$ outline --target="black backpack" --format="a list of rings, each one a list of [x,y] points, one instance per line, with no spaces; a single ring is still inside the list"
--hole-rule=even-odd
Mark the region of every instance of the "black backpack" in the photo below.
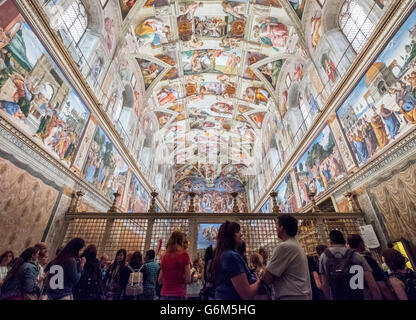
[[[397,278],[403,282],[405,286],[405,290],[408,297],[408,300],[416,300],[416,274],[412,271],[410,269],[405,273],[392,273],[391,276],[393,276]]]
[[[99,267],[95,265],[86,264],[84,268],[84,272],[79,281],[76,285],[74,289],[74,298],[77,300],[101,300],[103,295],[103,290],[101,280],[101,275]]]
[[[327,258],[326,265],[326,275],[330,285],[332,298],[335,300],[364,300],[364,291],[360,289],[352,289],[350,285],[350,281],[353,274],[350,274],[350,269],[353,264],[352,258],[356,250],[348,249],[344,256],[340,257],[337,255],[336,257],[328,248],[324,252]]]

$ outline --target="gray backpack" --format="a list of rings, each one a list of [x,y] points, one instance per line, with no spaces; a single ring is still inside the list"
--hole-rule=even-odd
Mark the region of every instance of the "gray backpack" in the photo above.
[[[126,286],[125,293],[126,296],[131,296],[136,297],[142,294],[143,292],[143,275],[141,272],[143,266],[139,269],[133,270],[130,265],[128,267],[131,271],[129,278],[129,280]]]

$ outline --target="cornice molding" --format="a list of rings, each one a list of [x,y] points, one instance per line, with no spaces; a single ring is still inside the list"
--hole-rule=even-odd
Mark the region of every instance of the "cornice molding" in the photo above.
[[[339,189],[334,193],[337,197],[342,192],[347,191],[347,189],[356,189],[368,182],[373,182],[373,177],[382,170],[385,171],[387,169],[395,167],[399,161],[411,155],[416,153],[416,127],[403,138],[395,144],[390,147],[388,151],[384,153],[366,165],[359,171],[351,175],[340,184],[337,189]]]
[[[283,214],[261,213],[241,213],[237,214],[227,213],[212,213],[208,215],[205,213],[162,213],[158,214],[146,213],[116,213],[84,212],[82,213],[67,213],[65,216],[65,220],[69,221],[73,219],[137,219],[182,219],[187,220],[195,218],[200,218],[197,220],[211,221],[209,220],[220,221],[224,221],[232,219],[247,220],[274,220]],[[362,213],[344,213],[341,218],[338,212],[329,212],[328,213],[310,214],[293,214],[294,217],[300,219],[314,219],[318,220],[325,219],[362,219],[365,215]]]

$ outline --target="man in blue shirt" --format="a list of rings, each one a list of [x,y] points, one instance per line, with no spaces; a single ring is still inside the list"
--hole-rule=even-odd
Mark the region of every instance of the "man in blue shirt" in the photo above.
[[[147,250],[145,258],[145,263],[141,271],[143,274],[143,291],[142,300],[153,300],[155,296],[156,290],[157,279],[158,279],[159,264],[154,261],[155,255],[155,250]]]

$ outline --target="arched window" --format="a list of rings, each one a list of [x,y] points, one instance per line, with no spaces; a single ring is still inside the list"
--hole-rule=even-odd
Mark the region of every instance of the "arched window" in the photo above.
[[[85,32],[87,28],[88,23],[87,14],[85,8],[80,0],[73,0],[63,15],[62,19],[65,26],[66,26],[66,30],[70,35],[74,44],[78,44]]]
[[[312,122],[311,116],[309,110],[307,109],[309,109],[307,105],[305,100],[303,99],[302,95],[299,95],[299,103],[301,112],[306,126],[308,128],[311,126]]]
[[[358,53],[362,48],[374,29],[374,25],[369,18],[367,14],[363,10],[359,4],[357,0],[345,0],[340,12],[339,19],[339,24],[342,31],[352,46],[354,50]]]

